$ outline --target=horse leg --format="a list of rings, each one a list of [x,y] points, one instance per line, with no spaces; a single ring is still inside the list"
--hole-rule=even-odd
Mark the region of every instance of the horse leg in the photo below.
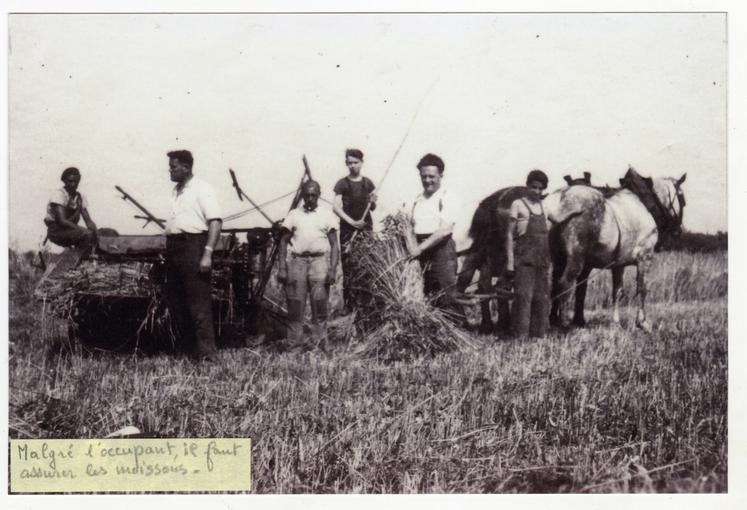
[[[624,266],[620,266],[611,268],[612,278],[612,296],[613,318],[614,325],[620,325],[619,302],[619,298],[622,287],[624,270]]]
[[[483,259],[483,254],[473,245],[472,249],[469,250],[464,258],[461,268],[457,273],[456,290],[458,294],[463,294],[472,283],[473,278],[477,270]],[[480,274],[482,277],[482,270]]]
[[[587,266],[583,268],[576,281],[575,300],[575,304],[573,324],[578,327],[582,327],[586,325],[584,314],[584,307],[587,289],[588,279],[591,272],[591,267]]]
[[[481,264],[483,257],[479,250],[473,247],[466,255],[460,271],[457,278],[457,291],[460,293],[464,293],[467,287],[471,284],[475,272]]]
[[[510,320],[510,311],[509,300],[501,298],[497,300],[498,310],[498,329],[505,332],[510,330],[511,321]]]
[[[551,296],[552,296],[550,316],[550,323],[555,326],[560,325],[560,299],[556,298],[560,294],[559,287],[559,282],[565,268],[565,261],[557,260],[553,263],[552,276],[552,283]]]
[[[562,328],[566,328],[570,326],[570,321],[566,311],[571,298],[570,294],[575,283],[584,269],[585,263],[583,254],[579,253],[570,253],[567,258],[567,262],[563,273],[557,283],[557,303],[558,311],[557,324]]]
[[[492,275],[490,262],[487,258],[480,267],[478,285],[478,289],[481,294],[489,294],[493,292],[492,283]],[[485,333],[490,333],[493,329],[493,324],[491,319],[490,306],[490,300],[482,300],[480,305],[481,309],[481,319],[480,332]]]
[[[651,258],[645,258],[638,261],[637,266],[637,293],[639,300],[639,305],[636,320],[636,326],[642,329],[646,332],[651,332],[651,325],[646,318],[645,309],[645,303],[647,291],[645,283],[645,275],[651,264]]]

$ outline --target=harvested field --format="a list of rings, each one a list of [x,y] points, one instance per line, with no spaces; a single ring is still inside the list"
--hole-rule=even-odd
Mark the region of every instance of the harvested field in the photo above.
[[[496,493],[725,492],[727,488],[727,287],[712,283],[726,271],[726,253],[699,254],[657,253],[650,283],[654,300],[649,309],[655,330],[650,336],[634,328],[634,309],[623,309],[623,327],[613,327],[601,293],[608,275],[602,275],[590,292],[589,328],[526,342],[471,335],[476,348],[389,364],[357,357],[354,344],[336,344],[329,352],[279,353],[269,348],[222,349],[215,363],[195,364],[174,356],[68,355],[49,353],[39,332],[39,309],[26,290],[33,279],[20,260],[11,277],[10,356],[10,437],[50,438],[100,437],[131,424],[152,435],[181,437],[252,436],[256,493]],[[689,269],[691,288],[683,285],[676,298],[668,290],[672,277]]]

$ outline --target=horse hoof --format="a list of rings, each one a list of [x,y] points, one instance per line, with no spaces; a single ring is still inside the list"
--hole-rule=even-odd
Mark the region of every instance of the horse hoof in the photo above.
[[[582,328],[586,326],[586,321],[583,319],[574,319],[572,323],[574,327]]]
[[[478,328],[478,333],[487,335],[493,333],[495,328],[494,327],[492,323],[489,325],[485,324],[481,324]]]
[[[648,321],[644,320],[645,321],[637,321],[636,325],[646,333],[651,333],[652,331],[652,327],[650,323]]]
[[[553,324],[553,325],[558,331],[562,333],[566,333],[572,330],[573,326],[571,322],[567,321],[558,321]]]

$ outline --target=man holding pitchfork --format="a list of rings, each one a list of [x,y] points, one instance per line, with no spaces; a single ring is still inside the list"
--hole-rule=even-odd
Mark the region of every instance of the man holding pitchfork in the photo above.
[[[363,152],[357,149],[347,149],[345,153],[345,163],[349,171],[349,175],[338,180],[334,188],[335,197],[334,202],[334,211],[340,218],[340,242],[342,249],[343,296],[346,312],[352,312],[357,303],[356,294],[351,287],[353,265],[350,259],[350,245],[355,232],[359,230],[372,231],[372,218],[370,213],[376,206],[375,184],[368,178],[360,174],[363,163]]]

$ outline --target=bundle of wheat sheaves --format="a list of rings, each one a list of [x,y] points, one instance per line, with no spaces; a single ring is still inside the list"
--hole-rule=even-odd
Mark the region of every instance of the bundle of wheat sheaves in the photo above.
[[[357,294],[357,305],[356,324],[363,337],[359,352],[366,357],[373,357],[389,361],[404,360],[419,356],[473,347],[470,337],[447,316],[447,312],[435,307],[423,293],[423,273],[418,261],[409,259],[405,240],[411,224],[408,216],[402,213],[385,217],[382,231],[377,233],[360,232],[353,242],[348,262],[353,265],[353,279],[349,284]]]

